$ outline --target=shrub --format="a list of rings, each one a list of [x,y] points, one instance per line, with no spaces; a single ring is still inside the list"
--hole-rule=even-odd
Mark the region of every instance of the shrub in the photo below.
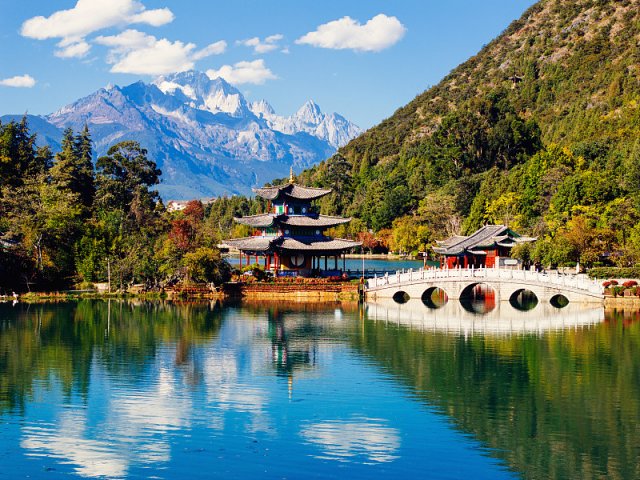
[[[593,268],[589,269],[588,273],[589,277],[596,279],[623,278],[640,278],[640,266],[633,267],[601,267]]]

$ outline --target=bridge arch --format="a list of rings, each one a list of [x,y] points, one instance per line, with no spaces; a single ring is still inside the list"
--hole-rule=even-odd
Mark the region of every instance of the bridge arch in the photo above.
[[[407,292],[400,290],[395,293],[394,294],[392,298],[396,303],[401,304],[407,303],[410,299],[410,295]]]
[[[531,290],[524,288],[519,288],[512,293],[509,298],[509,302],[514,309],[521,311],[527,311],[531,310],[537,306],[539,302],[538,296]]]
[[[421,297],[423,304],[429,308],[433,309],[437,309],[443,307],[448,301],[448,295],[446,291],[442,288],[437,286],[432,286],[424,291]]]
[[[475,282],[464,287],[460,293],[459,298],[460,303],[464,309],[472,313],[482,314],[490,312],[496,308],[497,292],[492,286],[482,282]]]
[[[552,296],[550,300],[550,304],[554,307],[560,309],[566,307],[570,302],[568,298],[565,295],[561,294],[557,294],[553,296]]]

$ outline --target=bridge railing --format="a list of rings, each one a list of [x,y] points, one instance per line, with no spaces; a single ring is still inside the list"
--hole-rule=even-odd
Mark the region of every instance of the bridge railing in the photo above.
[[[515,281],[558,287],[577,289],[596,294],[602,294],[603,289],[598,281],[591,280],[583,276],[561,274],[557,272],[553,273],[547,273],[524,270],[515,270],[494,268],[440,269],[421,269],[416,270],[410,269],[397,271],[393,274],[386,274],[382,276],[375,276],[367,281],[366,286],[368,290],[384,287],[390,285],[400,286],[406,284],[417,282],[444,279],[458,280],[473,278],[501,281]]]

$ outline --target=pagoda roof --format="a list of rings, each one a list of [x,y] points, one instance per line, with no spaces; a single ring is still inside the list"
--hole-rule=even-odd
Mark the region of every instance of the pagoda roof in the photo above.
[[[304,200],[315,200],[331,193],[332,189],[325,189],[303,186],[292,183],[282,185],[269,187],[255,188],[253,190],[256,194],[258,196],[268,200],[273,200],[282,195],[293,199]]]
[[[293,216],[287,216],[283,219],[279,219],[284,225],[295,226],[322,227],[330,227],[351,222],[351,217],[342,217],[319,215],[311,215],[307,216],[303,215],[295,215]]]
[[[268,227],[273,225],[276,215],[272,214],[261,214],[257,215],[238,217],[234,217],[234,221],[241,224],[246,225],[253,227]]]
[[[496,245],[508,247],[517,243],[521,243],[535,241],[537,238],[529,237],[524,237],[514,232],[504,225],[486,225],[469,236],[453,236],[446,240],[442,241],[437,241],[438,246],[432,249],[437,253],[447,255],[457,255],[466,251],[475,254],[483,253],[479,249],[492,247]]]
[[[272,250],[272,244],[276,238],[272,237],[252,236],[253,237],[248,237],[224,240],[224,244],[241,250],[246,250],[260,252],[264,252]]]
[[[362,245],[358,242],[344,239],[334,239],[327,237],[291,238],[287,237],[267,237],[255,236],[242,238],[226,240],[225,244],[245,251],[264,252],[280,250],[321,252],[340,251],[346,250]]]
[[[281,249],[295,251],[338,251],[347,250],[361,245],[363,243],[344,239],[332,239],[325,237],[326,238],[321,240],[313,238],[308,240],[297,238],[284,238],[280,246]]]
[[[257,228],[265,228],[279,224],[286,226],[321,228],[326,228],[350,222],[350,217],[346,218],[313,214],[309,215],[277,215],[276,214],[265,214],[241,217],[234,217],[234,221],[244,225]]]

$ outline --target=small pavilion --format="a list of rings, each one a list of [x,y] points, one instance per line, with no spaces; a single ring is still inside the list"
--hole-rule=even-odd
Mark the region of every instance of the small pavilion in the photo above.
[[[332,276],[339,275],[345,268],[344,254],[362,243],[349,240],[333,238],[325,235],[326,229],[348,222],[352,219],[318,214],[312,202],[330,193],[332,189],[324,189],[301,186],[295,183],[291,173],[289,184],[253,189],[256,195],[269,201],[269,212],[259,215],[248,216],[234,219],[238,223],[251,227],[253,231],[250,237],[226,240],[225,244],[240,250],[240,268],[244,264],[263,263],[265,270],[273,272],[280,276]],[[340,271],[339,267],[339,258],[343,259]]]
[[[443,241],[436,241],[437,246],[433,247],[434,252],[440,255],[442,266],[448,268],[493,267],[514,264],[518,262],[510,258],[510,253],[513,246],[519,243],[534,242],[536,238],[523,236],[515,232],[505,225],[486,225],[469,236],[453,236]]]

